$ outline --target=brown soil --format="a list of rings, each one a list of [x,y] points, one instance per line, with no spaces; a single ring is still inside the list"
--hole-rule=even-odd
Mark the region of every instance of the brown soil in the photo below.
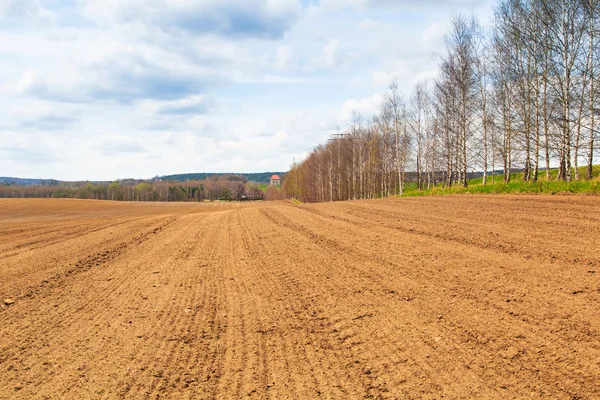
[[[286,202],[246,204],[153,204],[58,200],[0,200],[0,398],[285,398],[296,399],[329,398],[546,398],[600,399],[600,197],[466,196],[402,199],[297,206]]]

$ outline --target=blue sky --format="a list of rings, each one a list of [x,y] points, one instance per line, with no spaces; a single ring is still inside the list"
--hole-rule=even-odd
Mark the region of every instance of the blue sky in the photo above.
[[[440,53],[452,13],[473,11],[483,23],[489,22],[493,0],[156,0],[0,0],[0,176],[51,178],[66,180],[107,180],[189,172],[250,172],[286,170],[294,159],[299,160],[348,121],[353,111],[361,112],[366,120],[372,115],[389,81],[395,77],[407,94],[417,82],[436,76],[436,53]]]

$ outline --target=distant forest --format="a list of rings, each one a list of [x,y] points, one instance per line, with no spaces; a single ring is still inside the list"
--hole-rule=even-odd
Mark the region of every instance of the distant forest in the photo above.
[[[235,176],[244,178],[248,182],[265,183],[269,183],[271,176],[275,174],[282,176],[286,173],[280,172],[243,173],[195,173],[177,174],[161,176],[157,176],[148,180],[138,180],[139,182],[146,181],[175,181],[179,182],[192,181],[200,181],[215,177]],[[37,185],[48,186],[55,186],[59,184],[80,184],[84,183],[101,184],[108,184],[112,181],[87,181],[75,182],[61,181],[53,179],[35,179],[8,177],[0,177],[0,185],[8,186],[12,185],[25,186],[33,186]]]
[[[282,176],[285,173],[280,171],[281,172],[272,172],[250,173],[234,173],[230,174],[218,173],[196,173],[178,174],[162,176],[153,178],[153,180],[166,180],[184,182],[190,180],[204,180],[213,176],[231,175],[240,176],[246,178],[248,181],[260,183],[266,183],[270,182],[270,177],[275,174]]]
[[[28,179],[24,178],[4,177],[0,177],[0,185],[8,186],[13,185],[25,186],[40,185],[50,185],[54,183],[58,183],[58,181],[51,179]]]
[[[177,176],[181,179],[185,175],[177,175],[166,177],[158,177],[148,180],[127,179],[110,182],[68,182],[53,180],[20,180],[12,178],[0,178],[0,198],[72,198],[123,201],[236,201],[272,199],[280,199],[282,195],[279,187],[261,185],[248,179],[248,176],[260,178],[266,176],[271,177],[272,173],[242,175],[230,174],[215,175],[211,174],[186,174],[187,177],[204,176],[204,179],[190,179],[183,181],[172,178]]]

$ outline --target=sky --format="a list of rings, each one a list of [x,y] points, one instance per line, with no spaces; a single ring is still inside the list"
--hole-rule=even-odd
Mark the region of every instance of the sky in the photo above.
[[[452,14],[473,12],[485,24],[489,22],[494,1],[488,0],[0,0],[0,176],[70,180],[109,180],[194,172],[245,172],[284,171],[348,123],[353,112],[360,112],[367,121],[374,113],[389,82],[394,78],[407,95],[417,83],[434,77]]]

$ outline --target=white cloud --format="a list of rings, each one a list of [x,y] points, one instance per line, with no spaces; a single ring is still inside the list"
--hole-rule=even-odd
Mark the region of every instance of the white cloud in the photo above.
[[[90,144],[90,148],[101,152],[108,155],[112,155],[116,153],[138,153],[147,152],[145,146],[138,140],[129,136],[120,136],[110,136],[104,137]]]
[[[43,74],[31,69],[26,71],[16,85],[16,93],[42,99],[69,102],[111,101],[121,103],[127,103],[142,99],[180,99],[206,91],[226,80],[219,71],[200,67],[195,68],[187,63],[161,63],[156,57],[160,50],[143,53],[138,50],[130,50],[115,54],[107,54],[104,59],[85,64],[75,65],[75,72],[69,75],[55,75],[52,70]],[[177,60],[177,56],[171,55],[171,60]]]
[[[435,7],[472,7],[486,2],[483,0],[321,0],[320,4],[324,7],[328,9],[355,8],[412,8]]]
[[[301,7],[298,0],[147,0],[86,0],[85,11],[90,18],[102,23],[108,23],[112,24],[140,22],[146,25],[155,26],[165,31],[195,33],[193,34],[211,33],[219,35],[235,37],[252,37],[279,38],[292,26],[300,14]]]
[[[350,121],[353,113],[359,113],[364,119],[368,119],[377,113],[378,108],[381,103],[383,98],[382,94],[375,94],[366,98],[358,99],[350,99],[345,102],[342,107],[341,114],[341,118],[346,122]]]
[[[276,58],[275,62],[277,71],[286,71],[292,69],[294,65],[293,61],[293,57],[291,49],[289,46],[278,46],[277,49]]]
[[[219,105],[213,97],[208,95],[192,95],[184,98],[172,101],[164,101],[160,102],[152,101],[147,105],[153,113],[159,114],[176,115],[203,114],[209,114],[215,112],[219,109]]]
[[[57,20],[56,14],[52,11],[43,7],[35,0],[2,0],[0,3],[0,17],[26,21],[55,23]]]
[[[422,37],[422,41],[427,44],[437,44],[442,42],[446,34],[449,30],[450,26],[450,20],[445,20],[443,21],[439,21],[432,24],[423,32]]]
[[[324,65],[330,68],[339,66],[341,59],[339,51],[339,41],[334,39],[329,41],[328,43],[324,45],[323,52],[323,57]]]
[[[19,94],[27,94],[34,90],[35,90],[36,86],[40,87],[44,86],[39,82],[39,79],[36,73],[33,69],[28,69],[23,75],[16,85],[16,92]]]

